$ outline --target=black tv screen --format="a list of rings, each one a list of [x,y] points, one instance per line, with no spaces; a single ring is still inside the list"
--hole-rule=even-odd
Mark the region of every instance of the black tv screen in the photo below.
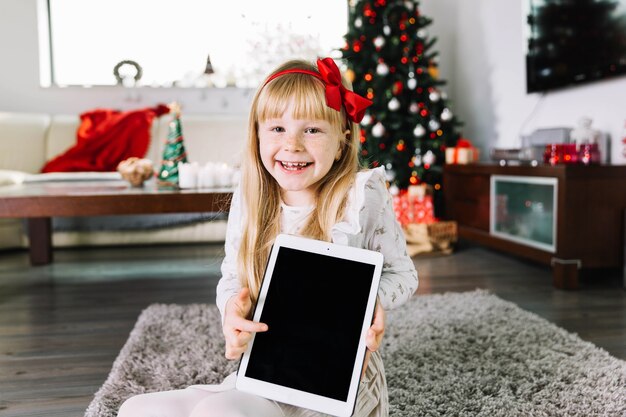
[[[626,0],[522,0],[528,4],[525,27],[527,92],[541,92],[626,74]]]

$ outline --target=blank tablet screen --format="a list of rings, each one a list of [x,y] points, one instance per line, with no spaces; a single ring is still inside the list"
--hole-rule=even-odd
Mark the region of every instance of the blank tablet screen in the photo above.
[[[245,375],[248,377],[346,402],[375,265],[281,247],[278,254],[260,320],[269,326],[269,331],[256,334]]]

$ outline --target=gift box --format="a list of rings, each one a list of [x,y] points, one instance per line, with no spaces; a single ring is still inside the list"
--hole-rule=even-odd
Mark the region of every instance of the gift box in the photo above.
[[[427,224],[435,222],[433,199],[425,186],[416,186],[408,190],[404,190],[394,197],[393,202],[393,206],[398,222],[403,226],[414,223]]]
[[[479,156],[479,152],[477,148],[473,146],[469,140],[465,139],[459,139],[455,147],[448,147],[445,152],[446,160],[446,164],[467,164],[478,161]]]

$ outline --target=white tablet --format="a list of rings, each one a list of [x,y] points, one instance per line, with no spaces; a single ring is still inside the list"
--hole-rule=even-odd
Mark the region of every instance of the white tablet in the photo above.
[[[255,335],[240,363],[236,383],[237,389],[281,402],[336,416],[349,416],[353,413],[366,349],[365,336],[372,322],[384,256],[377,252],[288,235],[278,235],[271,252],[252,321],[267,323],[269,330]]]

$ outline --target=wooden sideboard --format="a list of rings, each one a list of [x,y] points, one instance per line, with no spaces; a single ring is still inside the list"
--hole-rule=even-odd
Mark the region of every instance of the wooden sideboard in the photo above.
[[[445,219],[458,221],[459,237],[499,250],[552,266],[554,285],[559,288],[576,289],[579,285],[579,273],[583,270],[617,269],[624,267],[626,188],[626,166],[608,165],[587,166],[579,165],[503,166],[487,164],[471,164],[467,165],[448,165],[444,166]],[[532,180],[547,179],[556,183],[555,194],[554,244],[552,249],[537,247],[499,236],[492,230],[490,212],[493,203],[490,199],[493,176],[527,177]]]

